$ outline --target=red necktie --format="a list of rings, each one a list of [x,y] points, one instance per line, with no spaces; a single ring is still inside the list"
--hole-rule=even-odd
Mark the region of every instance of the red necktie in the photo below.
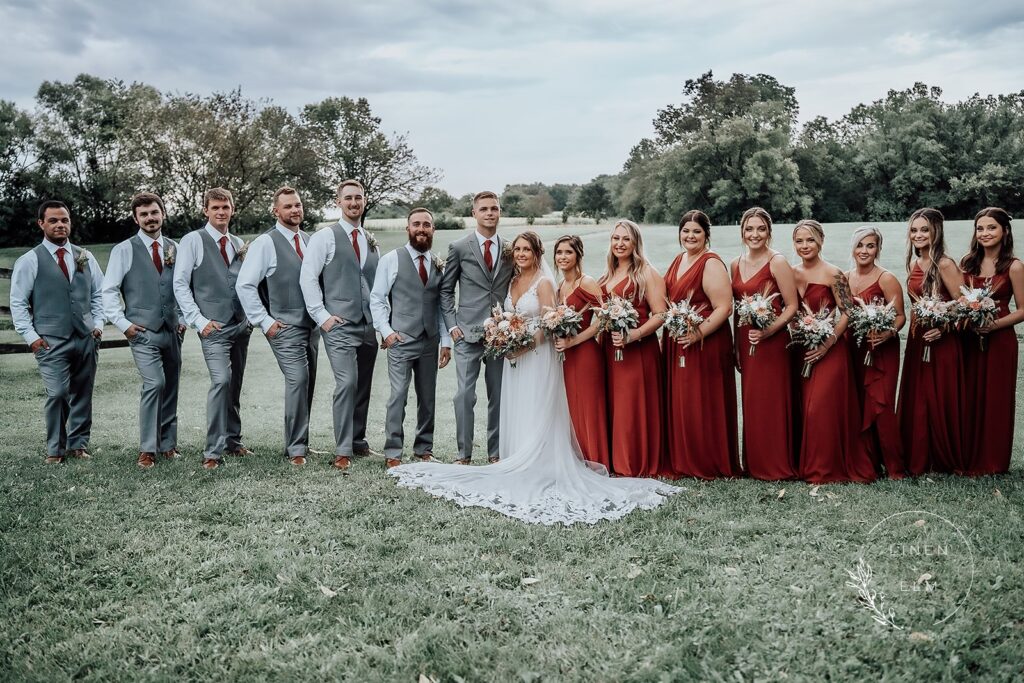
[[[357,229],[352,231],[351,235],[352,239],[352,245],[355,255],[357,262],[361,264],[361,253],[358,241],[358,236],[359,232]]]
[[[304,257],[300,245],[300,241],[299,236],[300,235],[296,234],[292,237],[294,238],[295,249],[298,256],[301,261]]]
[[[493,271],[493,258],[491,252],[491,244],[490,240],[486,240],[484,244],[485,249],[484,256],[485,265],[486,265],[489,271]]]
[[[151,247],[152,245],[152,254],[153,262],[159,274],[162,274],[163,270],[163,262],[159,254],[159,244],[155,241],[153,241]]]
[[[425,286],[428,280],[428,275],[425,266],[425,255],[419,255],[419,276]]]
[[[56,250],[57,262],[66,279],[70,282],[70,275],[66,264],[64,260],[64,255],[67,251],[62,247],[60,247]]]
[[[230,261],[226,251],[226,246],[228,239],[226,235],[219,238],[220,248],[220,252],[222,256],[226,266],[230,266]]]

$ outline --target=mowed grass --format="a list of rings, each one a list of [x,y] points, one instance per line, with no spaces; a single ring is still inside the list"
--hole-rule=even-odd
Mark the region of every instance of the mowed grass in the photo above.
[[[743,481],[681,482],[688,489],[656,510],[593,526],[540,528],[396,487],[379,457],[359,459],[347,475],[331,470],[330,369],[322,353],[310,440],[318,452],[303,469],[289,467],[282,456],[283,380],[265,340],[254,332],[242,398],[245,441],[257,454],[209,473],[199,468],[208,377],[194,332],[186,336],[179,419],[183,458],[144,472],[136,468],[138,377],[128,349],[103,350],[97,379],[91,461],[56,467],[43,465],[42,385],[30,354],[0,356],[0,456],[7,463],[0,474],[0,678],[12,680],[207,680],[417,680],[421,673],[437,680],[906,680],[1019,679],[1024,642],[1022,433],[1018,424],[1011,474],[971,480],[939,476],[861,486]],[[892,513],[922,509],[952,520],[970,539],[977,570],[964,609],[944,624],[893,631],[874,623],[845,583],[871,527]],[[454,366],[440,372],[435,453],[444,461],[454,458]],[[384,353],[376,367],[369,441],[380,450],[387,383]],[[663,270],[677,250],[672,226],[644,228],[651,260]],[[581,226],[590,273],[599,273],[609,226]],[[828,226],[827,257],[843,264],[850,226]],[[713,246],[728,259],[740,253],[734,227],[714,230]],[[894,226],[884,259],[901,273],[903,225]],[[965,225],[949,239],[957,256],[966,248]],[[401,244],[402,233],[378,232],[383,249]],[[476,436],[482,442],[484,394],[481,383]],[[779,226],[776,243],[788,254],[788,229]],[[539,229],[548,244],[568,227]],[[438,233],[439,251],[457,234]],[[405,426],[411,439],[414,399]]]

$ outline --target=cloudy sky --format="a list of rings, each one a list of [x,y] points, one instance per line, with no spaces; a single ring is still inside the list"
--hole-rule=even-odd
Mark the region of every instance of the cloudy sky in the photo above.
[[[945,99],[1024,90],[1024,4],[1017,0],[931,1],[861,0],[856,1],[522,0],[509,4],[458,0],[299,2],[293,8],[279,1],[146,3],[132,1],[0,0],[0,24],[6,27],[0,47],[0,97],[29,108],[42,80],[71,80],[78,72],[149,83],[164,91],[207,93],[239,87],[250,97],[269,98],[293,110],[331,95],[366,96],[387,130],[405,132],[421,161],[444,172],[443,187],[456,194],[518,182],[585,182],[597,174],[617,172],[633,144],[652,132],[651,120],[660,106],[680,101],[683,82],[710,69],[723,80],[734,72],[771,74],[797,90],[803,121],[819,114],[838,118],[854,105],[883,97],[888,89],[910,87],[916,80],[943,87]]]

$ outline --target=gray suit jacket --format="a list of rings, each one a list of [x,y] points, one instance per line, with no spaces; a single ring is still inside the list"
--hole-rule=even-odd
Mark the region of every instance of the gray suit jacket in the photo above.
[[[501,260],[505,242],[498,237],[498,252],[495,256],[495,268],[492,273],[487,270],[475,229],[474,230],[467,235],[450,243],[440,290],[441,307],[446,327],[450,330],[458,325],[468,342],[479,342],[482,337],[482,327],[494,305],[503,305],[513,273],[513,265],[510,260]],[[456,303],[456,285],[459,289]]]

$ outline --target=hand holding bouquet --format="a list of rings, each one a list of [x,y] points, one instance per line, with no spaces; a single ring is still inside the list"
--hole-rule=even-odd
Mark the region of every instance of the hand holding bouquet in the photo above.
[[[809,350],[818,348],[824,344],[828,338],[835,335],[834,314],[827,306],[816,313],[812,311],[805,301],[803,305],[804,313],[796,316],[793,321],[789,323],[788,330],[792,340],[791,344],[798,344]],[[802,378],[809,378],[813,364],[805,360],[802,372]]]
[[[853,298],[858,305],[849,311],[849,328],[853,333],[856,342],[859,346],[863,345],[864,340],[873,335],[896,331],[895,324],[897,315],[894,301],[886,303],[877,298],[868,303],[857,297]],[[864,365],[869,366],[873,365],[872,347],[869,346],[864,361]]]
[[[994,323],[998,315],[998,308],[992,296],[991,285],[979,288],[970,288],[966,286],[961,286],[961,296],[955,301],[955,312],[957,319],[957,324],[963,329],[971,329],[977,332],[985,330]],[[985,334],[979,334],[980,350],[985,351]]]
[[[555,307],[545,307],[540,320],[540,326],[550,336],[564,339],[575,336],[581,331],[583,324],[583,315],[572,306],[567,304],[561,304]],[[559,351],[558,356],[559,360],[564,362],[565,356],[563,351]]]
[[[762,331],[774,324],[778,317],[771,303],[773,299],[780,296],[778,292],[768,295],[766,290],[764,293],[759,293],[743,296],[736,305],[736,311],[738,318],[738,325],[743,326],[749,326]],[[752,343],[749,347],[748,355],[753,356],[756,351],[756,345]]]
[[[678,343],[684,338],[697,332],[700,325],[706,320],[701,313],[705,306],[701,305],[694,307],[691,303],[692,295],[685,300],[678,302],[668,301],[668,309],[659,315],[664,319],[664,328],[667,335]],[[685,367],[685,356],[682,352],[679,357],[679,367]]]
[[[914,332],[919,327],[944,330],[956,321],[956,314],[953,308],[953,302],[945,301],[937,297],[929,296],[922,296],[914,299],[912,306],[912,320],[911,331]],[[922,356],[922,362],[931,362],[931,344],[926,340]]]
[[[537,325],[536,320],[514,311],[504,311],[496,305],[492,310],[492,315],[484,322],[484,337],[485,355],[491,358],[502,358],[533,346]],[[508,359],[512,368],[516,367],[516,359]]]
[[[601,307],[594,309],[594,314],[598,320],[598,332],[618,332],[624,335],[639,324],[639,315],[635,308],[630,301],[614,295],[605,300]],[[621,348],[615,348],[615,361],[623,361],[623,353]]]

